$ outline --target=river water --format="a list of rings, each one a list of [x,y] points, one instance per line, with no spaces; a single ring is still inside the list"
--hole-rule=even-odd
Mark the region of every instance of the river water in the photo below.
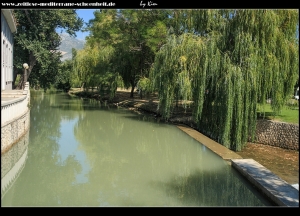
[[[121,108],[110,107],[94,100],[83,100],[71,97],[64,93],[47,94],[41,91],[31,91],[31,98],[29,142],[14,145],[12,150],[1,156],[1,184],[8,184],[1,191],[1,206],[75,206],[148,207],[157,206],[161,207],[182,206],[265,206],[272,205],[262,196],[231,166],[204,146],[173,125],[155,121],[153,117],[145,115],[139,115],[131,111]],[[14,164],[18,166],[23,168],[14,168]]]

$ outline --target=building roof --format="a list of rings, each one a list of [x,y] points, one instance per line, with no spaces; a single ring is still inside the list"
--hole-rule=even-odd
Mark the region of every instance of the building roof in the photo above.
[[[3,14],[7,22],[12,33],[15,33],[17,31],[16,24],[15,20],[13,16],[12,11],[11,9],[1,9],[1,11]]]

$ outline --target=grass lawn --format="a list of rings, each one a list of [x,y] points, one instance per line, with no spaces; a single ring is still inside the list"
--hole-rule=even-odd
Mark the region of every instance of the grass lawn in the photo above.
[[[285,106],[281,112],[278,115],[274,116],[274,114],[271,108],[271,106],[270,104],[266,104],[264,108],[265,114],[265,118],[267,119],[284,122],[289,123],[294,123],[299,124],[299,102],[295,100],[297,102],[293,105]],[[263,110],[262,106],[258,106],[258,116],[263,116]]]

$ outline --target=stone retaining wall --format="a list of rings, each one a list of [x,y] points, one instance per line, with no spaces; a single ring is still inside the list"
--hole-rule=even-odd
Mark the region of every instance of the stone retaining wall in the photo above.
[[[281,122],[277,122],[269,120],[263,119],[258,119],[256,126],[256,137],[253,143],[268,145],[285,149],[295,150],[299,151],[299,124],[294,124]],[[183,124],[191,127],[192,128],[196,128],[196,124],[192,119],[192,117],[176,117],[170,119],[170,122]],[[251,136],[249,136],[248,142],[252,142],[251,140]],[[206,132],[201,132],[204,133]]]
[[[278,147],[286,149],[297,150],[299,151],[299,124],[293,124],[281,122],[277,122],[269,120],[263,119],[259,119],[257,120],[256,131],[256,137],[254,142],[257,143]],[[251,142],[251,138],[249,138],[249,142]]]
[[[30,109],[28,109],[26,113],[3,126],[1,128],[1,154],[2,154],[8,150],[24,136],[29,129],[30,123]]]

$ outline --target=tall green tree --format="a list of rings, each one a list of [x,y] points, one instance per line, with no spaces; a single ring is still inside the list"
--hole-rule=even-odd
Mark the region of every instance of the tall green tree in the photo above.
[[[58,71],[55,77],[54,87],[59,90],[63,90],[63,91],[67,92],[70,90],[72,82],[72,78],[73,64],[72,60],[68,59],[67,59],[59,65]]]
[[[75,32],[80,30],[83,24],[82,19],[77,16],[76,11],[72,9],[46,10],[33,10],[23,9],[21,10],[14,10],[14,15],[17,21],[17,32],[14,36],[15,43],[14,52],[14,65],[18,72],[18,73],[22,73],[23,69],[22,67],[23,63],[28,63],[29,67],[27,74],[26,81],[28,78],[32,85],[38,84],[45,89],[49,88],[50,84],[55,82],[53,78],[58,70],[58,66],[60,62],[60,57],[61,55],[57,50],[61,40],[58,33],[56,33],[56,28],[61,28],[66,30],[66,32],[73,36],[77,36]]]
[[[133,97],[133,92],[139,80],[149,77],[149,72],[154,60],[155,54],[164,43],[167,32],[167,13],[163,10],[161,11],[157,10],[122,10],[118,20],[119,27],[121,34],[122,41],[115,46],[118,54],[116,59],[119,64],[117,69],[120,73],[124,81],[126,87],[131,87],[131,93],[130,97]]]
[[[139,10],[100,10],[94,12],[95,18],[90,20],[88,29],[91,31],[91,36],[87,38],[87,44],[91,44],[93,46],[97,43],[104,47],[108,46],[112,46],[115,54],[111,57],[111,65],[112,72],[119,74],[121,76],[125,86],[127,88],[131,87],[131,97],[133,97],[134,88],[135,88],[139,80],[148,77],[149,71],[154,59],[155,54],[164,43],[165,37],[167,30],[166,25],[167,15],[166,11],[152,10],[143,11]]]
[[[100,92],[104,87],[109,94],[110,98],[114,97],[119,82],[120,82],[121,78],[118,73],[113,71],[113,65],[111,64],[111,60],[114,54],[114,50],[112,46],[102,46],[98,44],[94,43],[93,46],[89,45],[85,46],[85,48],[81,50],[77,51],[76,56],[74,59],[73,67],[76,80],[80,80],[82,82],[81,84],[85,90],[92,88],[97,87]]]
[[[194,102],[193,109],[193,116],[199,130],[228,148],[238,151],[242,149],[249,137],[254,138],[256,123],[257,103],[265,103],[266,99],[271,98],[273,111],[279,112],[292,93],[299,71],[299,61],[298,46],[296,36],[299,14],[298,10],[282,10],[183,10],[175,11],[170,15],[173,35],[169,37],[168,41],[156,56],[152,72],[152,79],[159,92],[160,102],[160,110],[165,118],[169,118],[176,99],[190,100]]]

